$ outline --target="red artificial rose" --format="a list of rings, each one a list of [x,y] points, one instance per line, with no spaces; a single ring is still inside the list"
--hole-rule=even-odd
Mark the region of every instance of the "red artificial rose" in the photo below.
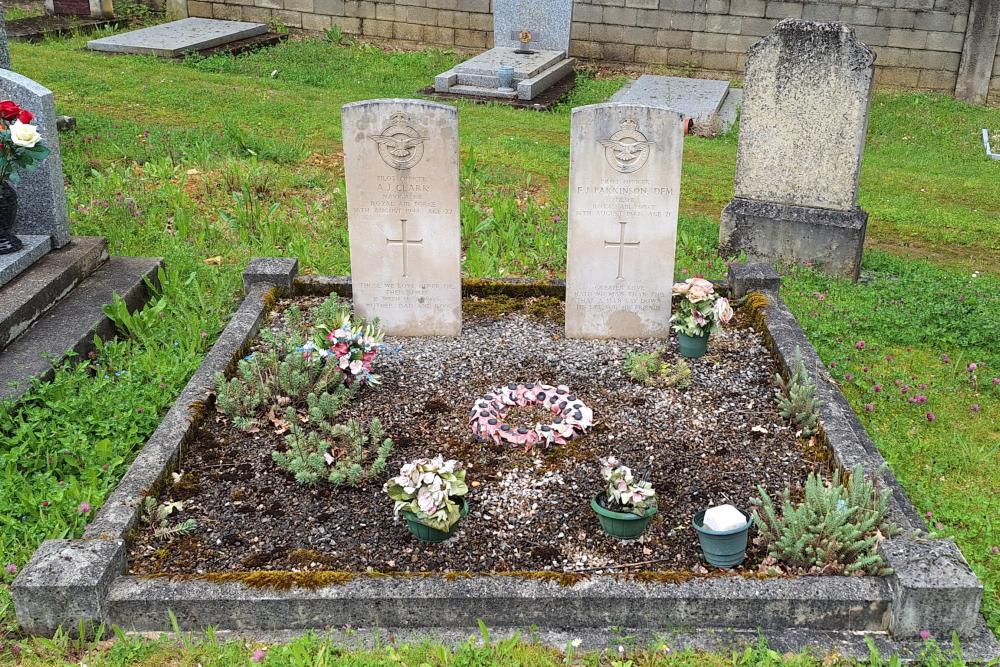
[[[26,124],[31,123],[34,118],[33,114],[26,110],[22,109],[19,113],[17,118],[21,123]]]
[[[0,102],[0,118],[6,121],[11,121],[17,118],[22,109],[14,102],[9,100]]]

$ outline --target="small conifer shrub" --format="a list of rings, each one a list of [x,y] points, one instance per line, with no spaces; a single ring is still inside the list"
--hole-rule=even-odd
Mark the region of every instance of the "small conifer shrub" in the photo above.
[[[819,409],[823,403],[816,397],[817,388],[807,371],[802,358],[801,350],[797,345],[794,356],[793,369],[787,381],[779,374],[775,374],[775,397],[781,416],[788,420],[798,430],[800,434],[807,437],[813,435],[818,427]]]
[[[238,428],[250,432],[273,426],[277,434],[284,434],[285,450],[272,452],[272,461],[293,474],[298,483],[311,485],[326,481],[335,485],[357,486],[381,474],[393,446],[377,419],[365,425],[353,419],[338,425],[335,418],[363,387],[377,386],[379,378],[371,370],[383,337],[377,321],[352,320],[349,305],[333,296],[311,310],[306,318],[295,304],[286,311],[284,329],[279,333],[264,331],[260,334],[261,349],[239,361],[234,377],[216,376],[217,407]]]
[[[272,457],[276,464],[292,473],[298,483],[312,485],[324,480],[335,486],[358,486],[380,475],[385,469],[387,460],[393,449],[394,444],[391,438],[386,437],[379,419],[373,419],[366,426],[356,419],[350,419],[345,424],[323,425],[324,436],[315,431],[307,431],[298,425],[294,409],[289,408],[285,418],[290,427],[285,439],[287,451],[272,451]]]
[[[770,557],[790,567],[832,573],[882,575],[892,573],[876,550],[879,539],[893,532],[892,527],[885,523],[891,493],[889,489],[878,490],[873,482],[866,480],[860,464],[845,481],[838,469],[828,484],[817,473],[810,473],[806,481],[804,498],[798,504],[792,504],[790,489],[785,489],[778,504],[762,487],[758,486],[759,497],[751,501],[757,506],[752,514]]]

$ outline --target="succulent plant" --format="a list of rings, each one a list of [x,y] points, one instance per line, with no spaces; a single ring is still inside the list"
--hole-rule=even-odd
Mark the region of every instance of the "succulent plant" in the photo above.
[[[401,511],[411,512],[419,522],[436,530],[447,531],[460,519],[461,506],[457,500],[468,493],[464,469],[456,460],[445,460],[441,454],[431,459],[425,458],[417,459],[402,466],[399,475],[391,479],[385,484],[384,489],[391,499],[395,501],[394,511],[397,517]]]

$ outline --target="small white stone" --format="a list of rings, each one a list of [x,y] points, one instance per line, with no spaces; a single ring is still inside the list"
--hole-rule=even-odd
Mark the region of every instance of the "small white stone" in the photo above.
[[[735,507],[725,503],[724,505],[713,507],[706,511],[703,522],[703,526],[708,529],[721,532],[737,529],[746,525],[747,521],[745,516]]]

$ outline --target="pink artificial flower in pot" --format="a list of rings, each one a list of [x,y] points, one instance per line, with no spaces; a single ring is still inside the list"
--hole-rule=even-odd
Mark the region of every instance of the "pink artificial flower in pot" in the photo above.
[[[709,281],[699,277],[693,277],[673,285],[672,291],[674,295],[683,297],[671,319],[674,329],[678,334],[680,355],[690,358],[700,357],[706,354],[709,334],[720,331],[722,325],[731,321],[735,315],[729,300],[717,293],[713,284]]]

